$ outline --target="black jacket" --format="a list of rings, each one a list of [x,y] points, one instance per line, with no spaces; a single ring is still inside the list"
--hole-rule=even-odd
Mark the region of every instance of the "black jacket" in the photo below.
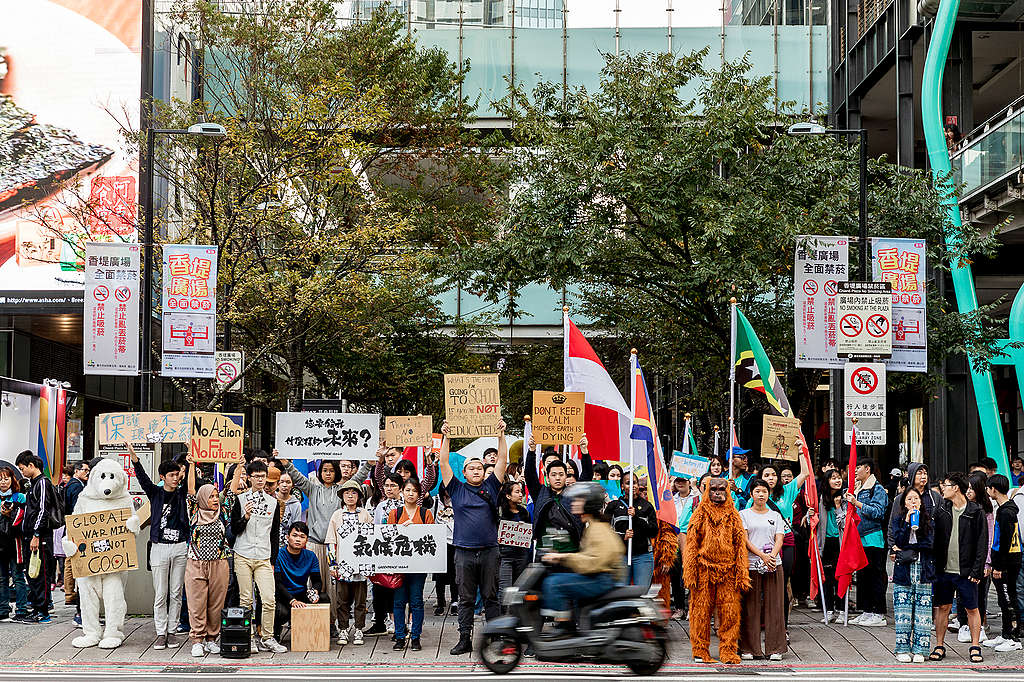
[[[189,539],[190,529],[187,507],[187,488],[182,484],[173,492],[166,491],[163,486],[155,484],[150,478],[140,462],[134,462],[134,469],[139,482],[151,504],[150,542],[172,544],[185,542]],[[165,507],[170,507],[165,526],[161,528]]]
[[[65,514],[74,514],[74,508],[81,493],[84,489],[85,485],[80,479],[73,477],[63,489],[63,501]]]
[[[968,500],[964,512],[960,515],[958,527],[958,536],[960,576],[981,580],[984,576],[984,568],[988,552],[988,526],[985,514],[980,505]],[[948,554],[948,547],[952,531],[953,505],[951,500],[943,500],[936,511],[934,521],[935,527],[933,552],[936,574],[941,575],[945,570]]]
[[[1021,544],[1018,526],[1018,506],[1011,500],[1007,500],[1007,502],[999,506],[995,513],[994,535],[992,539],[991,568],[996,571],[1018,571],[1021,561]]]
[[[48,522],[47,518],[51,505],[57,505],[63,510],[63,504],[59,499],[54,485],[45,475],[41,474],[31,480],[25,478],[26,494],[25,517],[23,523],[23,533],[26,538],[37,536],[46,541],[50,541],[53,535],[49,531],[55,530]]]
[[[634,556],[642,555],[652,551],[651,541],[657,536],[658,531],[657,514],[651,502],[642,496],[635,496],[633,503],[635,511],[633,518],[633,543],[632,547]],[[606,508],[606,513],[611,519],[612,528],[623,538],[624,543],[628,544],[624,536],[629,527],[628,505],[628,497],[622,497],[609,503]]]

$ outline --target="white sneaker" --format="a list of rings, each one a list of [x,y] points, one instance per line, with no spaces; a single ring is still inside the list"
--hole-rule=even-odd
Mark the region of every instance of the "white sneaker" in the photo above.
[[[982,627],[980,631],[979,640],[980,644],[984,642],[988,639],[984,627]]]
[[[364,639],[362,631],[356,628],[353,635],[353,645],[364,645]]]
[[[753,660],[754,656],[750,653],[741,653],[740,656],[741,660]]]
[[[393,616],[389,615],[386,618],[386,624],[385,622],[386,630],[387,634],[394,634],[395,630],[395,626]]]
[[[895,655],[898,662],[905,663],[910,663],[912,660],[912,656],[907,653],[900,653]]]
[[[884,627],[887,625],[887,621],[885,617],[879,614],[873,614],[871,619],[864,622],[860,623],[861,626],[868,627]]]
[[[278,654],[286,653],[288,649],[275,640],[275,638],[271,636],[264,639],[262,641],[263,646],[269,651]]]
[[[962,643],[967,643],[972,641],[969,625],[962,625],[959,630],[957,637],[958,641]]]
[[[958,632],[961,627],[959,620],[953,617],[948,623],[948,630],[954,632]]]
[[[990,647],[994,648],[1002,644],[1006,641],[1002,636],[996,636],[998,637],[986,639],[982,644],[983,646]]]
[[[912,662],[915,663],[923,663],[925,662],[925,658],[923,654],[914,654],[912,658]]]
[[[769,660],[772,661],[782,661],[783,659],[783,655],[779,653],[774,653],[769,656]]]
[[[203,643],[197,642],[192,645],[191,656],[199,658],[204,656],[206,652]]]
[[[848,620],[849,624],[858,625],[862,624],[862,621],[866,620],[871,614],[864,612],[855,617]]]
[[[348,634],[348,628],[341,630],[337,638],[336,643],[341,646],[345,646],[349,643]]]
[[[211,640],[204,643],[204,647],[207,653],[215,655],[220,654],[220,648],[217,642]]]
[[[1022,645],[1020,642],[1013,640],[1004,640],[1004,642],[996,647],[995,646],[995,651],[1000,652],[1004,652],[1017,651],[1022,649]]]

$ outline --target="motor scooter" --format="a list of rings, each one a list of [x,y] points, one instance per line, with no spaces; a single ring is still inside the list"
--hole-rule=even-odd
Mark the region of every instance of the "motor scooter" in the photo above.
[[[551,638],[541,633],[545,618],[541,615],[543,581],[550,569],[541,563],[533,563],[526,568],[515,584],[504,591],[502,601],[509,609],[509,614],[486,623],[480,645],[479,654],[484,666],[493,673],[504,674],[512,671],[520,662],[525,647],[532,646],[538,661],[559,662],[606,662],[626,665],[634,674],[646,676],[658,671],[668,657],[668,612],[658,607],[645,587],[627,586],[614,589],[594,599],[578,603],[579,624],[577,632],[570,636]]]

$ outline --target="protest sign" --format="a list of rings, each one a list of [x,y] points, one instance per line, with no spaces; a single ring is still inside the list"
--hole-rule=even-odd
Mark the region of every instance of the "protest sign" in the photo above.
[[[380,439],[380,414],[278,412],[276,419],[276,446],[282,458],[289,459],[328,459],[333,460],[344,459],[367,460],[375,459]]]
[[[197,463],[210,462],[222,462],[229,463],[243,461],[243,427],[228,415],[206,412],[192,412],[192,431],[189,443],[189,453]]]
[[[190,412],[122,412],[100,414],[96,422],[98,445],[122,445],[127,442],[134,443],[160,442],[175,443],[187,443],[191,437],[192,421]]]
[[[385,417],[385,441],[388,447],[431,447],[433,429],[432,416],[391,416]]]
[[[498,529],[498,545],[523,548],[530,548],[532,540],[532,524],[525,522],[518,522],[506,520],[502,520],[499,524]]]
[[[65,520],[67,539],[76,545],[78,550],[71,558],[74,575],[80,577],[100,575],[132,570],[138,567],[135,534],[130,532],[124,523],[132,516],[132,509],[121,509],[68,515]]]
[[[497,435],[496,426],[501,417],[498,374],[444,374],[444,396],[447,420],[451,438],[474,438]]]
[[[800,420],[796,418],[791,418],[764,414],[762,423],[761,458],[766,459],[782,459],[797,462],[799,455]]]
[[[692,454],[675,451],[674,450],[670,464],[670,475],[674,477],[681,477],[691,479],[698,479],[709,470],[710,459]]]
[[[358,523],[348,535],[339,536],[336,559],[339,566],[364,575],[376,573],[432,573],[446,571],[447,553],[446,526],[442,524],[379,525]]]
[[[556,392],[533,390],[532,433],[535,442],[543,444],[577,444],[584,432],[585,392]]]

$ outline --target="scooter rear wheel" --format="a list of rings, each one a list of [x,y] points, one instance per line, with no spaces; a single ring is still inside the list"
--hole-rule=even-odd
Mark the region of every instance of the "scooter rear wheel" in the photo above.
[[[480,658],[486,668],[490,671],[497,674],[505,674],[513,670],[520,662],[522,655],[522,643],[506,635],[485,635],[481,643],[480,652]]]
[[[627,630],[627,638],[647,642],[648,646],[654,647],[654,655],[653,660],[641,661],[626,661],[627,667],[636,675],[644,677],[654,675],[664,664],[668,656],[668,652],[665,638],[662,633],[655,632],[653,637],[643,636],[642,631],[638,633],[636,629]],[[637,633],[642,636],[636,637]]]

